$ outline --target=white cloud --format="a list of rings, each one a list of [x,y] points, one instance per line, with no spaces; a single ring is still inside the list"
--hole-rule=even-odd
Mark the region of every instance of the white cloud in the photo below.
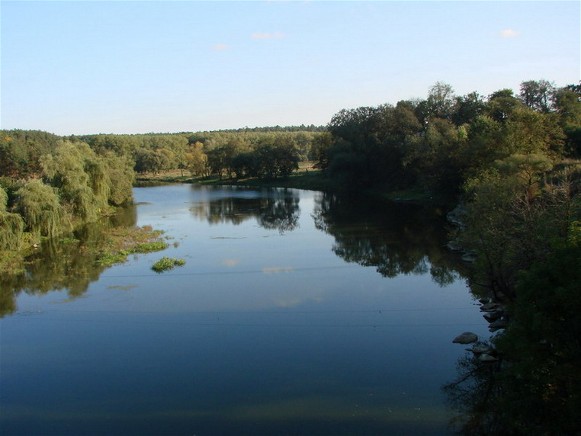
[[[269,33],[256,32],[251,35],[251,39],[260,40],[281,39],[285,37],[284,33],[279,32]]]
[[[504,29],[499,32],[499,33],[501,37],[506,39],[511,38],[515,38],[519,36],[520,34],[521,33],[513,29],[507,28],[509,29]]]

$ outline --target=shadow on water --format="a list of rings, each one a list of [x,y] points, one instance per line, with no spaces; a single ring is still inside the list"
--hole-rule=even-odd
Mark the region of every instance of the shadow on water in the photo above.
[[[501,310],[507,314],[507,323],[490,338],[490,342],[474,348],[457,362],[457,379],[446,384],[443,389],[450,404],[457,414],[452,424],[461,434],[472,435],[504,434],[509,435],[581,435],[581,372],[581,350],[579,312],[581,304],[579,261],[581,257],[581,247],[572,246],[560,249],[544,262],[521,274],[521,280],[517,286],[517,298]],[[487,350],[485,355],[477,356],[484,346]],[[490,331],[497,331],[492,321]]]
[[[16,275],[7,275],[0,277],[0,316],[8,315],[16,310],[16,297],[22,292],[32,295],[39,295],[58,290],[67,290],[69,298],[73,299],[83,295],[87,290],[90,284],[98,280],[101,273],[108,267],[100,265],[97,261],[100,250],[103,246],[105,239],[103,235],[112,228],[136,226],[137,216],[135,207],[127,207],[120,210],[114,215],[98,222],[88,224],[68,235],[44,241],[41,246],[25,259],[24,271]]]
[[[221,194],[211,197],[209,201],[196,203],[189,209],[196,218],[206,219],[209,224],[230,223],[237,225],[247,220],[255,218],[260,226],[269,230],[277,230],[281,233],[292,231],[297,228],[300,214],[299,201],[299,195],[296,191],[285,189],[266,189],[253,191],[244,188],[230,187],[224,187],[217,191]]]
[[[373,266],[385,277],[394,277],[400,274],[425,274],[429,272],[436,283],[443,286],[465,276],[465,271],[458,257],[446,248],[447,238],[446,221],[440,210],[411,204],[396,204],[365,199],[346,198],[330,194],[321,194],[317,200],[313,216],[317,228],[335,237],[334,253],[348,262],[358,263],[363,266]]]

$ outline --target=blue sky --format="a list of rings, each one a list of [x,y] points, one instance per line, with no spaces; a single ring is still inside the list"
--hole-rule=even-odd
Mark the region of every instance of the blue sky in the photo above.
[[[293,1],[289,2],[267,1],[206,2],[196,1],[0,1],[1,24],[1,128],[40,129],[59,134],[173,132],[276,125],[325,124],[341,109],[392,103],[405,99],[426,97],[430,86],[439,80],[451,84],[458,96],[474,91],[486,95],[504,87],[517,90],[521,81],[547,79],[560,86],[580,81],[580,1],[483,1],[372,1]]]

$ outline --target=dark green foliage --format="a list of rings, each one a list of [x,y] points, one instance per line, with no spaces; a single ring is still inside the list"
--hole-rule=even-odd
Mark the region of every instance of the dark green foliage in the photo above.
[[[581,133],[581,103],[576,92],[569,87],[557,89],[547,81],[523,81],[521,98],[516,97],[512,90],[504,89],[491,94],[487,99],[474,92],[465,96],[454,96],[452,87],[439,81],[430,90],[427,99],[418,101],[399,101],[395,107],[388,105],[342,110],[331,119],[328,128],[331,138],[316,148],[317,165],[352,190],[368,187],[390,190],[418,186],[427,192],[450,197],[460,194],[465,181],[492,166],[496,160],[507,158],[514,154],[544,154],[555,161],[561,159],[566,151],[570,156],[578,156]]]
[[[15,178],[25,178],[38,176],[41,171],[41,166],[40,161],[41,157],[53,150],[61,137],[46,132],[38,131],[11,130],[0,130],[0,176],[5,176]]]
[[[484,364],[472,357],[462,358],[459,363],[459,380],[443,387],[452,405],[460,414],[455,420],[462,434],[471,435],[509,434],[562,435],[576,435],[580,429],[579,412],[581,405],[581,376],[579,372],[581,365],[581,322],[579,316],[581,308],[581,245],[572,242],[556,249],[541,262],[536,262],[520,275],[517,286],[518,298],[510,305],[510,323],[508,329],[494,340],[501,364]]]
[[[510,383],[511,389],[506,391],[503,402],[511,411],[511,418],[525,428],[551,428],[555,434],[572,434],[579,429],[579,411],[581,407],[581,343],[579,339],[581,332],[581,267],[581,245],[569,245],[554,252],[543,261],[532,265],[529,271],[521,275],[517,288],[519,297],[512,306],[512,325],[498,341],[498,348],[510,363],[503,375],[506,383]],[[514,407],[515,400],[520,403],[522,407]]]

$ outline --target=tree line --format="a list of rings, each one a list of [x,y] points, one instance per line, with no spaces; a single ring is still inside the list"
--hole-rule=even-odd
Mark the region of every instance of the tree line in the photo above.
[[[390,191],[414,188],[435,196],[462,201],[461,218],[464,228],[458,235],[458,244],[477,253],[477,266],[473,284],[493,293],[496,298],[512,300],[516,297],[516,285],[519,272],[530,268],[533,263],[543,261],[555,245],[579,238],[579,197],[581,174],[581,85],[570,85],[559,88],[545,80],[522,82],[518,96],[510,89],[499,90],[486,97],[475,92],[462,96],[455,96],[451,85],[439,82],[432,86],[426,99],[401,101],[394,105],[389,104],[340,111],[331,119],[326,136],[317,150],[317,165],[349,192],[372,188]]]
[[[461,432],[467,434],[577,434],[579,430],[579,409],[581,405],[581,351],[579,315],[581,304],[581,84],[558,87],[545,80],[522,82],[518,95],[509,89],[501,89],[486,97],[475,92],[462,96],[454,95],[452,86],[436,82],[425,100],[406,100],[390,105],[342,110],[330,120],[326,139],[318,151],[317,164],[347,191],[417,189],[435,197],[447,197],[460,204],[452,214],[459,227],[454,233],[454,244],[475,259],[469,274],[472,290],[503,305],[508,327],[491,339],[499,361],[493,365],[479,362],[475,357],[461,362],[461,379],[446,388],[453,402],[463,414]]]
[[[193,176],[254,177],[271,179],[288,176],[297,168],[300,161],[311,159],[314,145],[322,134],[317,126],[300,126],[284,128],[278,126],[271,128],[263,128],[191,133],[123,135],[107,134],[61,137],[44,131],[0,130],[0,250],[14,250],[32,243],[42,237],[52,237],[110,212],[111,208],[132,202],[131,188],[136,174],[178,170],[187,172]]]
[[[171,134],[117,135],[91,135],[78,138],[97,150],[111,150],[118,154],[130,157],[134,162],[134,168],[137,173],[156,173],[172,170],[181,170],[195,176],[215,175],[221,177],[251,177],[269,178],[285,176],[295,169],[298,162],[312,159],[314,146],[322,133],[314,126],[304,126],[305,130],[297,130],[303,126],[286,128],[279,127]]]

